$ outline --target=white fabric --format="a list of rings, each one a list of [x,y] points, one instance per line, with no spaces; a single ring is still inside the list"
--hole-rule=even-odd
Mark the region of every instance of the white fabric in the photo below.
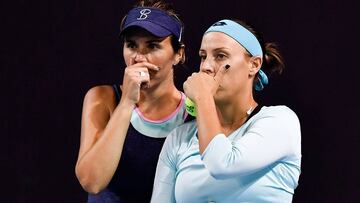
[[[259,203],[272,202],[291,202],[294,190],[297,186],[300,173],[301,155],[301,137],[299,120],[294,112],[285,106],[264,107],[243,125],[227,137],[223,134],[216,135],[209,144],[202,156],[200,155],[197,134],[196,122],[184,124],[173,130],[167,138],[160,155],[155,178],[152,203],[163,203],[176,202],[180,203],[195,202],[221,202],[225,203],[240,202],[255,202]]]

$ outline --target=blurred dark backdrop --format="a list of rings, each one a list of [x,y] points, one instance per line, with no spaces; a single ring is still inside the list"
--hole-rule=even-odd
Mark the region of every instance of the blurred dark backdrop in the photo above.
[[[124,65],[122,57],[122,48],[118,37],[120,20],[136,1],[60,0],[56,1],[2,0],[0,6],[0,78],[2,91],[0,120],[1,128],[1,202],[86,202],[86,196],[75,176],[74,170],[79,146],[82,100],[87,90],[95,85],[121,83]],[[359,1],[339,0],[276,1],[238,0],[206,1],[207,0],[179,1],[172,1],[185,23],[185,36],[187,56],[187,68],[177,68],[176,73],[176,85],[182,89],[182,83],[191,72],[198,70],[199,58],[197,54],[203,32],[215,21],[225,18],[238,18],[248,21],[264,35],[265,40],[278,42],[286,61],[287,69],[281,77],[273,78],[258,100],[266,105],[284,104],[292,108],[299,116],[302,128],[302,172],[299,184],[294,196],[294,202],[360,202],[360,166],[359,162],[360,148],[359,101],[358,68],[359,26],[358,20]]]

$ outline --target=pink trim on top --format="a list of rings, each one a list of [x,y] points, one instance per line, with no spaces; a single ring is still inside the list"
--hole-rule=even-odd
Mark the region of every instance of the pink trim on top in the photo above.
[[[135,110],[142,119],[148,122],[157,123],[162,123],[168,120],[169,120],[179,112],[183,106],[183,105],[185,101],[185,97],[184,93],[180,92],[181,94],[181,99],[179,104],[174,112],[173,112],[168,116],[167,116],[164,118],[160,120],[152,120],[145,117],[144,116],[141,112],[137,106],[135,109]]]

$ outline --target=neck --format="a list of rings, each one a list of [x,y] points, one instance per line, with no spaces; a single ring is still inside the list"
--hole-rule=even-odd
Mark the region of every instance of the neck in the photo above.
[[[217,109],[220,121],[220,123],[222,127],[225,132],[231,132],[237,129],[242,125],[243,125],[251,113],[257,105],[256,101],[253,98],[252,92],[247,95],[242,95],[238,97],[233,97],[230,101],[224,102],[221,104],[217,105]]]
[[[149,87],[151,88],[141,90],[140,99],[137,105],[140,110],[144,116],[150,119],[154,119],[154,120],[163,118],[172,113],[177,107],[180,102],[181,96],[180,92],[176,88],[173,82],[169,83],[163,82],[156,87]]]

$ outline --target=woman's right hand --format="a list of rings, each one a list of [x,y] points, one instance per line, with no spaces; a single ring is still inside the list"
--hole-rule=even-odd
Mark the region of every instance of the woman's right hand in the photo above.
[[[149,69],[156,71],[160,69],[155,65],[147,62],[143,62],[135,63],[131,60],[131,65],[125,68],[123,82],[121,89],[122,89],[122,100],[125,99],[129,101],[134,104],[138,103],[140,98],[140,90],[143,86],[143,88],[148,88],[150,84],[150,80]]]

